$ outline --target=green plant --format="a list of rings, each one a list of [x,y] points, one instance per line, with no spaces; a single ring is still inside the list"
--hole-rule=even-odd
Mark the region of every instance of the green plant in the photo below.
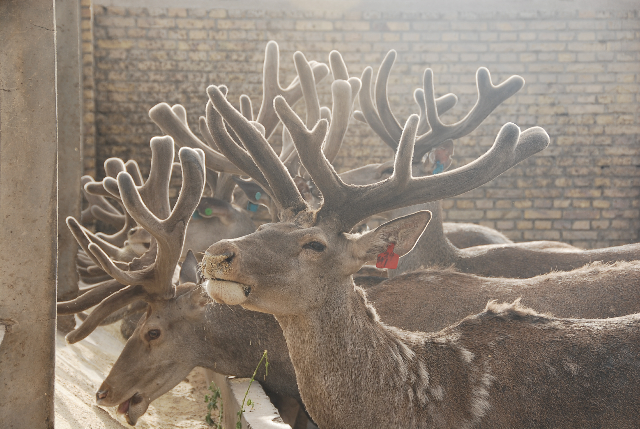
[[[207,404],[208,411],[205,417],[205,421],[209,426],[213,426],[216,429],[223,429],[223,404],[221,400],[218,406],[218,401],[221,397],[220,389],[216,387],[212,381],[208,389],[213,393],[204,396],[205,401]],[[211,415],[213,410],[219,410],[218,422],[214,421]]]
[[[245,411],[244,409],[245,401],[248,406],[253,406],[254,403],[249,398],[247,401],[247,396],[249,392],[251,386],[254,380],[258,370],[263,361],[265,362],[265,379],[268,374],[268,367],[269,363],[268,361],[267,350],[265,350],[250,380],[249,385],[245,393],[240,409],[237,413],[236,429],[241,429],[242,427],[241,419],[243,414]]]

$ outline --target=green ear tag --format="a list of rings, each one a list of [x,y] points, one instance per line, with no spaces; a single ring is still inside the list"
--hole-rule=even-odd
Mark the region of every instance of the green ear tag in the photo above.
[[[256,200],[260,200],[261,196],[261,193],[260,192],[256,192],[255,197]]]
[[[212,215],[212,209],[210,208],[206,208],[205,211],[205,215],[210,216]]]

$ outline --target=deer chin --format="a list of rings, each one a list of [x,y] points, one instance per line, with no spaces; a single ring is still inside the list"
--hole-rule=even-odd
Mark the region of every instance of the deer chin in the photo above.
[[[209,279],[204,285],[205,289],[209,296],[217,302],[229,305],[240,305],[246,301],[251,291],[251,287],[240,283],[218,279]]]
[[[130,398],[124,402],[120,404],[117,408],[117,413],[123,416],[128,424],[132,426],[136,425],[137,421],[141,416],[145,414],[146,410],[148,409],[149,401],[144,401],[143,395],[136,393]]]

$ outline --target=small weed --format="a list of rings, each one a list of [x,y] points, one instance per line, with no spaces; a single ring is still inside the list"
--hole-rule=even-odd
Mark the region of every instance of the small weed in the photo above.
[[[212,381],[208,389],[213,393],[206,395],[204,399],[207,404],[208,411],[205,417],[205,422],[216,429],[223,429],[223,404],[221,400],[218,406],[218,402],[221,398],[220,388],[214,388],[215,386]],[[218,422],[214,421],[211,415],[213,410],[219,410]]]
[[[269,363],[268,361],[267,350],[265,350],[250,380],[249,385],[243,399],[240,409],[237,413],[236,429],[241,429],[242,427],[241,419],[244,412],[246,411],[244,409],[245,401],[248,406],[253,406],[254,404],[252,400],[247,398],[248,393],[251,386],[254,380],[258,370],[263,361],[265,362],[265,379],[268,374],[268,367]]]

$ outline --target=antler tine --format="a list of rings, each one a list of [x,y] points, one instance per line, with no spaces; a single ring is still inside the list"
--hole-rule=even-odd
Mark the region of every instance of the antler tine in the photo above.
[[[142,186],[143,182],[142,175],[138,163],[134,160],[128,160],[125,164],[125,168],[128,173],[133,177],[134,183],[138,186]]]
[[[276,111],[280,119],[290,132],[302,164],[311,176],[327,201],[327,195],[340,194],[345,186],[325,156],[322,150],[322,145],[327,132],[328,125],[325,119],[318,121],[312,131],[308,129],[299,117],[282,97],[277,97],[274,102]],[[331,87],[336,87],[335,91],[351,92],[351,88],[347,81],[335,81]]]
[[[262,134],[231,105],[217,87],[211,86],[206,90],[213,105],[218,112],[236,133],[251,155],[253,160],[264,176],[270,188],[272,197],[278,206],[281,215],[287,217],[291,214],[295,214],[308,208],[307,204],[302,197],[289,173]],[[260,185],[259,177],[252,176]],[[222,147],[221,142],[217,144]]]
[[[81,216],[81,222],[84,223],[90,222],[96,218],[92,212],[92,209],[99,207],[103,210],[99,213],[103,212],[108,213],[108,216],[123,216],[123,214],[116,209],[113,205],[102,196],[89,193],[84,188],[87,183],[93,183],[94,181],[91,176],[86,175],[81,178],[81,184],[83,192],[89,204],[88,208],[82,211]],[[121,227],[124,220],[122,219],[113,224],[118,228]]]
[[[111,314],[119,309],[140,299],[146,297],[147,293],[140,285],[132,285],[124,288],[114,293],[102,301],[91,313],[78,328],[72,331],[65,337],[67,342],[71,344],[75,343],[85,338],[98,327],[103,320]]]
[[[296,51],[293,57],[298,79],[301,88],[306,108],[306,122],[307,126],[311,126],[317,122],[321,116],[321,108],[312,69],[311,62],[308,62],[302,52]],[[283,147],[281,152],[279,158],[284,164],[292,176],[296,176],[300,165],[298,156],[290,134],[287,128],[283,126]]]
[[[337,82],[345,82],[341,80],[334,81],[332,85],[332,121],[330,122],[329,131],[325,142],[323,146],[323,150],[327,159],[332,163],[340,149],[349,124],[354,101],[361,87],[361,81],[357,78],[349,78],[347,81],[350,87],[350,91],[339,91]]]
[[[433,77],[432,69],[426,69],[424,75],[424,86],[427,117],[431,130],[417,139],[415,157],[420,158],[429,151],[448,139],[454,140],[465,136],[477,128],[496,107],[520,90],[524,84],[524,79],[516,75],[512,76],[504,82],[496,86],[492,84],[489,71],[482,66],[477,72],[476,76],[478,95],[477,101],[469,113],[461,120],[454,124],[446,125],[440,121],[435,104]]]
[[[187,115],[186,110],[182,105],[178,104],[171,106],[172,111],[173,111],[176,115],[181,122],[188,128]]]
[[[181,148],[179,153],[182,169],[183,181],[178,199],[170,215],[166,220],[162,221],[167,227],[174,228],[183,221],[185,224],[183,229],[186,230],[186,224],[191,217],[201,198],[202,193],[204,189],[205,171],[205,158],[204,153],[200,150],[188,148]],[[178,254],[182,252],[182,242]]]
[[[430,127],[426,115],[426,105],[424,89],[418,87],[414,92],[414,99],[419,106],[420,114],[420,121],[418,127],[418,134],[421,135],[429,131]],[[450,93],[436,99],[436,103],[438,115],[444,114],[447,111],[454,107],[458,100],[457,95]]]
[[[238,144],[228,133],[222,117],[215,108],[211,100],[208,100],[206,108],[206,115],[207,125],[212,137],[223,154],[243,172],[239,175],[248,175],[254,179],[269,195],[274,195],[266,179],[247,151]],[[211,86],[206,89],[209,95]],[[224,93],[217,89],[223,97]]]
[[[306,107],[306,122],[307,126],[314,124],[320,119],[320,104],[316,88],[316,85],[310,65],[302,52],[296,51],[293,56],[294,63],[299,80]]]
[[[80,225],[76,219],[70,216],[66,218],[66,223],[72,234],[80,246],[96,265],[100,266],[99,262],[89,250],[91,243],[98,247],[106,254],[115,255],[119,249],[109,243],[98,237],[81,225]],[[127,265],[123,263],[118,262],[123,267]]]
[[[342,56],[338,51],[334,50],[330,52],[329,57],[330,67],[334,80],[349,80],[349,74],[346,65]]]
[[[302,91],[299,80],[297,76],[287,88],[282,88],[279,82],[279,49],[276,42],[270,40],[265,49],[265,59],[263,69],[263,97],[261,106],[256,120],[263,125],[265,129],[265,138],[269,138],[275,129],[278,123],[278,118],[273,108],[273,101],[276,96],[280,95],[284,97],[290,105],[294,105],[302,96]],[[314,77],[316,82],[320,82],[325,77],[329,74],[329,69],[325,64],[319,63],[315,63],[312,67]]]
[[[150,173],[145,183],[139,189],[140,196],[151,211],[161,218],[166,218],[171,211],[169,197],[169,187],[173,160],[175,155],[174,142],[171,137],[166,136],[164,137],[153,137],[150,142],[151,152],[152,150]],[[133,185],[135,186],[135,182],[131,176],[127,173],[132,180]]]
[[[199,130],[205,141],[210,147],[217,151],[220,151],[216,144],[207,126],[206,119],[204,116],[199,116]],[[209,168],[210,171],[214,171],[212,170]]]
[[[61,302],[57,302],[57,314],[74,314],[88,309],[96,305],[110,295],[127,286],[120,283],[114,279],[110,279],[95,285],[88,291],[73,300]]]
[[[166,134],[172,137],[179,146],[186,147],[197,148],[204,151],[207,168],[217,171],[235,174],[243,174],[243,172],[221,154],[195,136],[188,127],[184,124],[167,103],[160,103],[149,110],[149,116],[161,129]]]
[[[375,98],[380,118],[390,136],[397,142],[400,138],[402,133],[402,128],[392,113],[387,96],[387,87],[389,75],[395,61],[397,54],[395,50],[390,50],[382,61],[376,77],[375,88]]]
[[[118,230],[120,230],[124,227],[126,219],[124,215],[120,213],[116,214],[110,211],[105,210],[102,206],[92,206],[88,208],[88,209],[92,216],[94,218],[111,225]]]
[[[239,99],[240,103],[240,110],[243,116],[250,121],[254,120],[251,100],[246,94],[242,94]]]
[[[357,113],[361,112],[362,118],[356,113],[356,118],[365,119],[371,128],[385,143],[395,151],[399,142],[390,135],[382,121],[373,103],[371,92],[372,74],[373,72],[371,67],[366,67],[362,74],[361,79],[363,87],[359,94],[359,100],[362,111]]]

